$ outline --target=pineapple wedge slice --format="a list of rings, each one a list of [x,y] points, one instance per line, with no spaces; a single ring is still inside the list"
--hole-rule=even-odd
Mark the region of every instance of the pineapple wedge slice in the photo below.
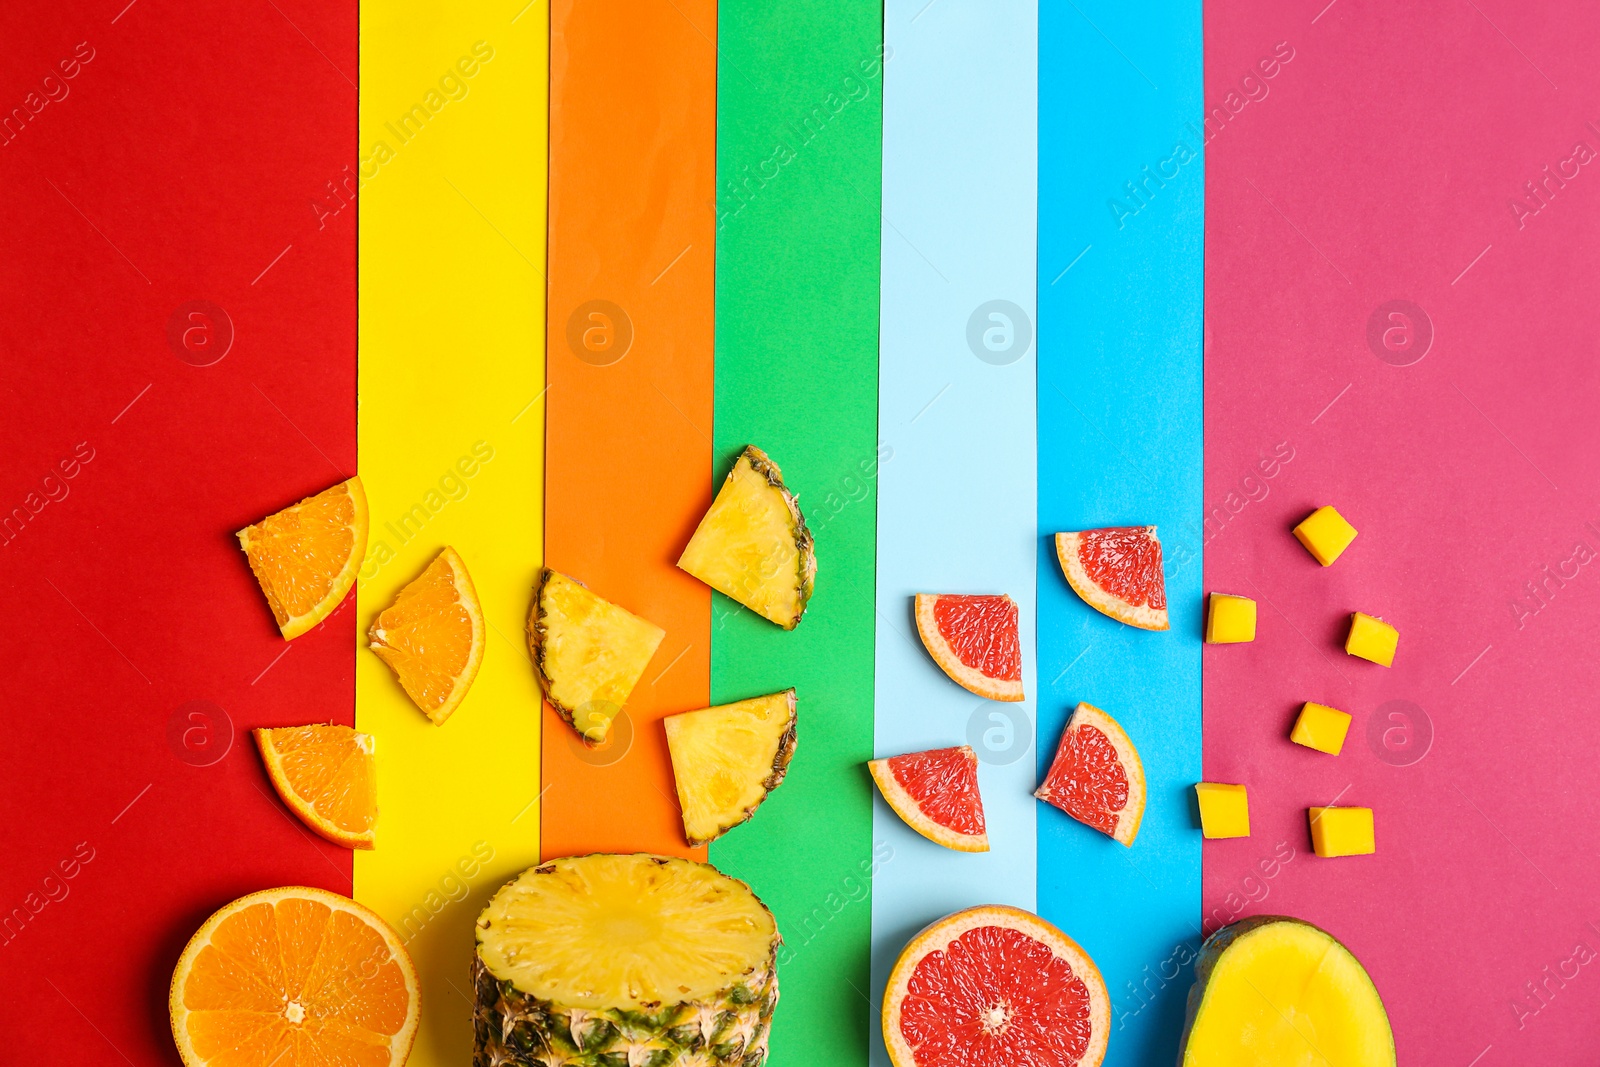
[[[569,577],[546,567],[537,586],[528,624],[528,639],[538,679],[547,700],[561,716],[593,745],[605,741],[611,726],[664,637],[663,629],[600,597]]]
[[[477,920],[474,964],[474,1064],[525,1067],[643,1064],[680,1067],[758,1067],[766,1061],[770,1023],[778,998],[776,956],[781,943],[773,916],[746,884],[695,861],[660,856],[599,854],[553,860],[526,871],[500,889]]]
[[[693,847],[706,845],[739,824],[749,820],[768,794],[782,782],[796,747],[796,693],[792,688],[771,695],[669,716],[664,721],[687,843]]]
[[[813,591],[816,569],[813,538],[804,521],[795,496],[783,485],[780,468],[753,444],[743,451],[676,565],[693,576],[787,630],[797,627]]]

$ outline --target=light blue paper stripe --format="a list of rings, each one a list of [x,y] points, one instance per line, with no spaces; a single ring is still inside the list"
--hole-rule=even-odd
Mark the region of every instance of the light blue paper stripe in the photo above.
[[[1079,700],[1098,705],[1118,719],[1141,752],[1149,784],[1149,802],[1139,837],[1130,850],[1041,804],[1038,820],[1040,912],[1085,945],[1106,979],[1114,1007],[1108,1066],[1174,1063],[1200,921],[1201,840],[1190,813],[1192,784],[1201,778],[1201,641],[1202,381],[1203,175],[1201,13],[1198,0],[1163,0],[1136,8],[1100,0],[1046,0],[1040,15],[1039,454],[1038,594],[1041,692],[1039,773],[1047,767],[1067,715]],[[1151,633],[1123,626],[1087,608],[1062,579],[1049,536],[1057,530],[1154,523],[1165,548],[1171,632]]]
[[[980,779],[992,852],[974,855],[945,850],[909,830],[879,798],[874,805],[874,836],[879,858],[872,896],[873,1064],[888,1064],[877,1023],[883,985],[903,945],[922,927],[952,911],[984,902],[1036,907],[1034,749],[1037,409],[1034,332],[1037,146],[1036,1],[1020,0],[887,0],[885,95],[879,436],[893,454],[880,464],[877,572],[876,752],[881,756],[972,742],[983,757]],[[986,702],[951,683],[924,651],[916,634],[911,603],[917,592],[1007,593],[1019,603],[1026,703]]]

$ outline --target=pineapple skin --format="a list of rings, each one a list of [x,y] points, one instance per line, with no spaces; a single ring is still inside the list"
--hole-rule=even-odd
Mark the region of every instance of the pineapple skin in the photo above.
[[[473,1067],[761,1067],[766,1062],[771,1019],[778,1000],[776,949],[763,971],[722,991],[715,999],[669,1006],[657,1011],[583,1010],[544,1000],[518,990],[512,982],[497,979],[475,955],[471,972],[475,999]]]
[[[778,623],[786,630],[792,630],[799,624],[814,592],[817,567],[814,536],[805,522],[796,497],[783,482],[780,469],[763,450],[754,445],[748,445],[744,454],[755,472],[767,480],[769,485],[779,491],[794,523],[796,545],[799,553],[798,594],[798,609],[791,620]]]

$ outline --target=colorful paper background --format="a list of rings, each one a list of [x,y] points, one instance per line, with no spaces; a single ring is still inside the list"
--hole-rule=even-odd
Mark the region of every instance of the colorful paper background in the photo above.
[[[1591,171],[1600,151],[1593,12],[1482,0],[1421,10],[1358,0],[1184,4],[1134,11],[1091,2],[477,3],[445,12],[404,3],[202,8],[69,2],[0,16],[9,49],[0,78],[0,562],[8,714],[0,722],[0,1027],[17,1062],[175,1063],[164,1007],[166,980],[188,934],[221,903],[266,885],[309,884],[356,894],[401,929],[422,973],[424,1020],[412,1064],[465,1062],[471,919],[499,883],[540,856],[607,847],[684,852],[659,716],[796,685],[800,743],[788,781],[708,856],[771,903],[787,939],[772,1062],[878,1063],[881,982],[908,934],[949,909],[990,900],[1034,906],[1091,950],[1111,987],[1111,1064],[1171,1062],[1200,934],[1248,914],[1290,912],[1326,926],[1362,957],[1390,1006],[1402,1062],[1445,1067],[1585,1063],[1600,1042],[1593,748],[1597,400],[1591,292],[1600,254]],[[591,752],[539,702],[522,635],[533,581],[546,561],[667,628],[616,751]],[[818,592],[800,629],[781,633],[672,566],[738,450],[755,442],[781,464],[818,539]],[[318,630],[284,644],[236,547],[233,530],[360,470],[373,507],[373,541],[358,593]],[[482,675],[450,723],[430,726],[361,645],[370,617],[446,543],[467,559],[492,628]],[[308,834],[271,795],[247,730],[308,721],[353,722],[379,739],[380,848],[354,857]],[[1127,851],[1028,798],[1077,700],[1110,710],[1140,745],[1152,790],[1140,841]],[[1027,703],[990,705],[950,685],[915,641],[908,598],[917,591],[1008,592],[1022,604]],[[865,759],[959,742],[977,746],[994,851],[980,858],[939,852],[872,799]],[[1056,530],[1135,522],[1161,527],[1174,629],[1135,633],[1091,612],[1064,587],[1048,539]],[[1333,861],[1311,856],[1304,808],[1335,800],[1376,809],[1378,855]],[[1201,845],[1189,796],[1198,778],[1249,784],[1254,836]],[[1333,568],[1318,568],[1287,531],[1321,503],[1337,504],[1362,533]],[[1259,600],[1258,641],[1201,650],[1203,593],[1214,589]],[[1309,698],[1355,715],[1344,753],[1328,758],[1285,740],[1297,706]],[[1403,635],[1392,670],[1347,658],[1340,647],[1350,610],[1384,615]],[[584,344],[596,308],[632,331],[620,360]]]

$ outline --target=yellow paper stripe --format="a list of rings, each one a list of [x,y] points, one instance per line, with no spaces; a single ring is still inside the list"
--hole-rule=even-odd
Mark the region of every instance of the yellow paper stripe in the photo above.
[[[466,1063],[472,1046],[468,975],[475,916],[500,883],[538,859],[540,702],[522,634],[533,580],[542,561],[544,276],[547,133],[548,10],[546,0],[441,4],[417,0],[376,0],[362,5],[359,227],[359,461],[373,516],[370,549],[357,591],[361,631],[446,544],[465,559],[488,620],[487,648],[479,675],[467,699],[443,726],[430,725],[363,641],[356,655],[356,726],[376,736],[380,811],[376,850],[355,855],[354,896],[390,920],[406,941],[420,973],[423,1015],[410,1067]]]

